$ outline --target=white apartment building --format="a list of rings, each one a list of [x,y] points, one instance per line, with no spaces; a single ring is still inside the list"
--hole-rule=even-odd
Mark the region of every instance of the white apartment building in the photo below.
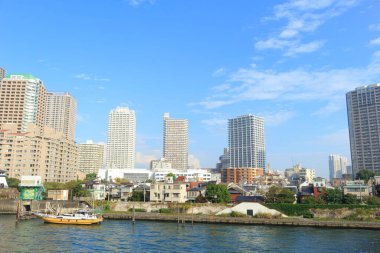
[[[74,140],[75,138],[76,116],[77,102],[71,94],[67,92],[46,92],[46,106],[45,121],[45,125],[55,129],[63,133],[67,139]]]
[[[167,169],[163,169],[161,170],[157,170],[154,172],[153,179],[156,181],[164,181],[167,175],[170,173],[174,174],[176,177],[183,176],[186,178],[186,181],[201,182],[206,182],[211,181],[211,173],[210,173],[206,170],[199,169],[193,170],[183,170]]]
[[[135,153],[136,131],[136,124],[135,111],[130,109],[126,107],[118,107],[112,110],[109,114],[108,129],[108,135],[106,151],[106,166],[112,168],[117,168],[121,169],[130,168],[134,168],[135,160]]]
[[[17,132],[26,132],[29,123],[37,125],[43,131],[45,111],[46,93],[46,89],[41,80],[29,74],[13,74],[0,80],[0,125],[12,123],[17,124]]]
[[[163,146],[163,156],[167,162],[171,163],[172,168],[176,169],[185,170],[188,168],[188,119],[172,119],[169,117],[169,113],[164,113],[164,130],[163,137],[164,135]]]
[[[104,163],[104,144],[94,144],[92,140],[87,140],[86,143],[80,144],[78,145],[79,149],[79,170],[85,173],[85,174],[94,173],[98,173],[99,171],[102,167]]]
[[[332,154],[330,155],[329,156],[329,166],[330,180],[331,182],[333,178],[342,178],[343,173],[344,174],[347,174],[347,158],[343,156]]]
[[[246,115],[228,120],[228,152],[230,160],[230,168],[261,168],[265,170],[266,159],[264,133],[264,119],[253,115]]]

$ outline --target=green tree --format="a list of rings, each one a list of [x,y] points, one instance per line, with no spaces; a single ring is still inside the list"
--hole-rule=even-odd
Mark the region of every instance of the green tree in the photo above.
[[[76,197],[86,197],[90,195],[89,191],[82,187],[83,182],[82,181],[78,181],[72,180],[74,181],[70,181],[65,184],[65,188],[71,190],[72,190],[72,195]]]
[[[144,193],[141,191],[134,191],[133,190],[132,195],[133,196],[129,197],[129,201],[133,201],[140,202],[144,200]]]
[[[20,184],[20,180],[16,178],[6,178],[6,179],[8,186],[8,187],[13,188],[18,188],[19,184]]]
[[[97,174],[95,173],[88,173],[90,174],[86,174],[85,181],[91,181],[97,178]]]
[[[220,185],[214,184],[208,184],[206,188],[206,192],[205,197],[211,202],[222,203],[229,202],[231,201],[229,193],[227,189],[227,186],[219,184]]]
[[[366,169],[360,169],[358,173],[357,171],[356,178],[357,179],[364,180],[365,182],[366,184],[370,178],[375,176],[375,173],[373,171]]]
[[[67,189],[64,183],[52,182],[46,182],[43,184],[46,192],[50,190],[58,190]]]
[[[341,190],[337,189],[327,189],[325,194],[321,197],[326,201],[327,204],[342,204],[343,202],[343,194]]]
[[[313,196],[306,196],[302,197],[301,202],[303,204],[326,204],[326,203],[322,196],[320,195],[316,198]]]
[[[360,201],[357,199],[356,195],[350,194],[346,194],[343,198],[343,203],[346,204],[359,204]]]
[[[295,193],[291,190],[289,189],[276,186],[271,186],[268,191],[265,195],[265,199],[267,203],[294,203],[295,199]]]

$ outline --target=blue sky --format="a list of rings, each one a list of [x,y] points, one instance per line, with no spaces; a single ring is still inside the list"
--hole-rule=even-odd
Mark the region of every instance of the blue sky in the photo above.
[[[189,152],[205,167],[213,167],[227,144],[227,119],[249,113],[265,118],[267,159],[272,168],[284,170],[296,162],[316,170],[318,175],[328,177],[328,154],[333,153],[350,156],[345,99],[346,92],[362,85],[380,82],[380,0],[292,0],[288,1],[218,0],[102,0],[85,1],[63,0],[0,0],[0,21],[2,29],[0,43],[0,65],[10,73],[30,73],[40,78],[50,91],[70,91],[78,101],[77,142],[83,142],[88,138],[100,143],[106,141],[108,111],[118,106],[127,106],[136,111],[137,125],[137,167],[148,167],[149,160],[160,158],[162,151],[162,115],[168,111],[173,118],[189,118]]]

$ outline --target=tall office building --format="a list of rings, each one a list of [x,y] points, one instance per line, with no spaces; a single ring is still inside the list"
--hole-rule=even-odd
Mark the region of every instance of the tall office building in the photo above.
[[[37,125],[42,131],[44,124],[46,90],[41,80],[28,74],[11,75],[2,79],[0,83],[0,129],[5,124],[13,123],[17,125],[17,132],[25,132],[29,123]]]
[[[264,136],[264,119],[253,115],[246,115],[228,120],[228,148],[230,160],[230,168],[261,168],[265,170],[266,158]]]
[[[358,171],[362,169],[367,169],[372,171],[379,175],[380,175],[380,84],[373,84],[371,85],[359,87],[354,90],[349,92],[346,94],[347,108],[349,132],[351,153],[352,168],[353,176],[355,176]]]
[[[76,111],[77,105],[76,101],[72,95],[66,92],[61,93],[53,92],[48,92],[46,95],[46,106],[45,121],[45,125],[55,129],[60,132],[64,133],[64,135],[67,139],[74,140],[75,136],[76,118]]]
[[[89,140],[85,143],[77,145],[79,146],[79,170],[87,174],[92,173],[98,173],[101,168],[102,168],[104,161],[103,157],[104,151],[104,145],[102,144],[95,144],[90,140]]]
[[[5,77],[6,72],[5,69],[0,67],[0,80]]]
[[[330,156],[329,154],[329,168],[330,176],[330,180],[331,182],[333,178],[342,178],[343,173],[344,174],[347,174],[347,158],[343,156],[331,154]]]
[[[169,117],[169,113],[164,113],[164,126],[163,155],[166,161],[171,163],[174,169],[184,170],[188,169],[188,119],[172,119]]]
[[[131,110],[126,107],[118,107],[109,113],[108,130],[108,135],[106,151],[106,163],[107,167],[112,168],[117,168],[121,169],[134,168],[135,158],[136,127],[135,111]]]

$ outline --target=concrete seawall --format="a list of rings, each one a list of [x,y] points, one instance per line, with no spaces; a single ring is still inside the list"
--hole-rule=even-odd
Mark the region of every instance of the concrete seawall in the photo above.
[[[269,219],[246,217],[231,217],[207,215],[186,215],[182,214],[178,215],[174,214],[146,213],[135,213],[135,220],[165,221],[169,222],[190,223],[205,223],[228,224],[253,225],[262,225],[285,226],[315,227],[326,228],[338,228],[363,229],[380,230],[380,222],[367,222],[343,221],[321,221],[309,219],[295,218],[287,218]],[[102,215],[105,219],[128,220],[133,220],[133,213],[107,213]]]
[[[58,206],[61,209],[76,209],[85,207],[88,204],[77,201],[55,201],[43,200],[41,201],[24,201],[23,200],[22,205],[29,205],[30,211],[46,210],[46,209],[50,208],[57,209]],[[18,201],[17,199],[0,199],[0,214],[16,214]]]
[[[14,213],[14,215],[17,211],[17,206],[18,200],[16,199],[17,200],[10,199],[12,200],[2,199],[0,201],[0,213],[5,213],[3,214],[12,213],[10,214]]]

